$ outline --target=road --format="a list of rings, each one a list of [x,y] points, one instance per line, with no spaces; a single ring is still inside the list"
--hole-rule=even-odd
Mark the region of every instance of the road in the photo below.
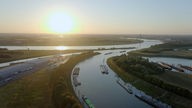
[[[59,66],[59,65],[64,63],[67,62],[70,57],[70,55],[65,55],[61,56],[58,55],[54,56],[50,56],[38,58],[27,61],[21,63],[13,64],[7,67],[1,68],[0,69],[0,86],[2,86],[10,82],[23,76],[37,71],[41,69],[45,68],[49,70],[53,69]]]

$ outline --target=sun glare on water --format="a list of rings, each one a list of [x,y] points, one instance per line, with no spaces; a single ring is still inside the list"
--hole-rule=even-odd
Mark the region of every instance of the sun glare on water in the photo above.
[[[50,32],[59,33],[69,33],[73,31],[74,29],[74,24],[75,26],[73,18],[69,15],[63,12],[56,12],[52,14],[48,17],[47,23],[47,27]]]
[[[58,46],[57,45],[56,50],[67,50],[68,48],[69,47],[62,46]]]

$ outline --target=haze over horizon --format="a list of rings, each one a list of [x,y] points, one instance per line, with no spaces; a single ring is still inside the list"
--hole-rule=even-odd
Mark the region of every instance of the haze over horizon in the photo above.
[[[128,0],[79,0],[78,1],[72,0],[48,0],[44,1],[34,0],[19,0],[15,1],[11,0],[1,0],[0,7],[0,33],[60,33],[83,34],[192,34],[192,0]]]

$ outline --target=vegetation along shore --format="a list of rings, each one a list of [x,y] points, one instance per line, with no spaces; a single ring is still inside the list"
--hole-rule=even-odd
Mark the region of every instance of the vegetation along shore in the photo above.
[[[191,88],[192,81],[191,76],[186,75],[181,73],[177,73],[167,70],[162,69],[159,65],[155,63],[149,62],[149,60],[138,56],[134,56],[130,55],[129,56],[125,55],[121,55],[121,56],[112,57],[107,60],[108,65],[116,72],[118,76],[124,80],[126,82],[128,82],[135,86],[136,88],[141,90],[145,92],[147,94],[155,98],[171,105],[175,108],[190,108],[191,105],[192,107],[192,86]]]
[[[134,55],[146,56],[157,57],[174,57],[181,58],[192,59],[192,42],[176,41],[177,42],[173,41],[175,42],[170,42],[158,45],[152,46],[149,48],[144,49],[135,51],[129,52],[129,54]]]

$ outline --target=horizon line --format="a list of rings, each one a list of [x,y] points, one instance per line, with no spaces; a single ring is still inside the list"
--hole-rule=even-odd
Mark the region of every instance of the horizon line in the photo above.
[[[181,36],[179,35],[184,35],[187,36],[192,35],[192,33],[190,34],[186,33],[185,35],[185,33],[181,33],[181,34],[180,33],[176,34],[171,34],[170,32],[170,34],[152,33],[151,34],[145,33],[110,33],[112,34],[108,33],[63,33],[65,34],[59,33],[24,33],[14,32],[16,33],[12,32],[8,33],[9,32],[0,32],[0,34],[42,34],[57,35],[142,35],[140,36],[144,35],[142,36],[147,35],[161,35],[162,36],[164,35],[173,36],[171,35],[175,35],[179,36],[177,35]]]

